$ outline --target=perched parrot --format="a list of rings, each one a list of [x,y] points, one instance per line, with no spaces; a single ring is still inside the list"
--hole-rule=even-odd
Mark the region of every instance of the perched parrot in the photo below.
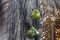
[[[40,14],[39,10],[35,9],[32,11],[31,18],[34,19],[39,18]]]
[[[30,37],[39,36],[39,32],[33,27],[32,27],[27,31],[27,35]]]

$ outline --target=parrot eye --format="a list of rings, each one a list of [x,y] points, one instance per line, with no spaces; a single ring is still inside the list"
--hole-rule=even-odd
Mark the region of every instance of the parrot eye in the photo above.
[[[34,12],[37,13],[37,11]]]

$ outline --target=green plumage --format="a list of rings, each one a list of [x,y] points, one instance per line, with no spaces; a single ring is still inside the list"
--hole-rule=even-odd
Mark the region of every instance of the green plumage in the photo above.
[[[29,37],[33,37],[39,35],[39,32],[33,27],[31,27],[27,32],[27,34]]]
[[[34,19],[39,18],[40,14],[39,10],[36,9],[32,11],[31,18]]]

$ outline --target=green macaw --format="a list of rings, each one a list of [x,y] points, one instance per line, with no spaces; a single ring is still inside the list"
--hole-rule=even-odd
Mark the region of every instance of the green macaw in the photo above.
[[[31,18],[34,19],[39,18],[40,14],[39,10],[35,9],[32,11]]]
[[[31,37],[37,36],[38,35],[39,37],[39,32],[33,27],[32,27],[27,31],[27,35]]]

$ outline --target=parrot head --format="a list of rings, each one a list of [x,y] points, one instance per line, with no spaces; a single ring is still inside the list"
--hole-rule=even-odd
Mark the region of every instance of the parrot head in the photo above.
[[[33,10],[32,11],[32,18],[37,18],[41,15],[40,14],[39,10],[35,9]]]

